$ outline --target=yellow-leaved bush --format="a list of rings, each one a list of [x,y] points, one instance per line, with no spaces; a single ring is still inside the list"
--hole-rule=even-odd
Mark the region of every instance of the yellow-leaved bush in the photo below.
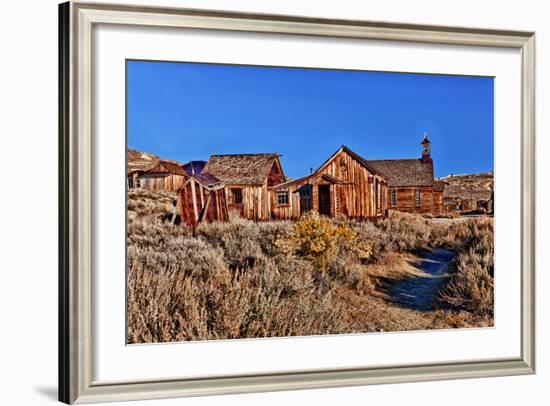
[[[336,224],[326,217],[320,215],[316,212],[308,212],[297,222],[293,225],[288,233],[277,240],[275,244],[283,254],[300,256],[311,262],[320,270],[324,271],[328,269],[330,263],[341,257],[355,261],[367,261],[372,253],[372,246],[370,242],[359,238],[359,233],[348,224]]]

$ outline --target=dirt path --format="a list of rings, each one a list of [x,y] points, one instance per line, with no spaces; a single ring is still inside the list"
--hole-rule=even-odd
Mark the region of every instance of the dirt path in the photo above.
[[[447,264],[455,257],[455,252],[443,249],[433,249],[422,256],[418,262],[411,265],[419,271],[419,275],[412,275],[395,283],[389,288],[388,293],[393,302],[403,307],[421,311],[428,311],[432,310],[434,298],[437,293],[441,282],[449,276],[445,272],[447,268]]]

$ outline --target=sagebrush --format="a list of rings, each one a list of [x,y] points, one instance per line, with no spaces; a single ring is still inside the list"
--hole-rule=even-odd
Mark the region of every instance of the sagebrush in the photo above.
[[[492,284],[473,271],[477,267],[491,269],[492,220],[482,220],[445,225],[434,225],[430,219],[396,212],[377,222],[358,222],[342,219],[330,219],[310,213],[297,222],[273,222],[257,223],[232,216],[231,222],[202,224],[194,230],[181,226],[173,226],[169,220],[175,197],[168,193],[133,192],[128,195],[128,278],[127,282],[128,342],[132,343],[328,334],[458,327],[492,324]],[[392,275],[399,275],[410,255],[432,247],[445,247],[457,250],[457,271],[442,290],[440,302],[450,306],[430,312],[419,312],[392,305],[384,295],[384,285]]]

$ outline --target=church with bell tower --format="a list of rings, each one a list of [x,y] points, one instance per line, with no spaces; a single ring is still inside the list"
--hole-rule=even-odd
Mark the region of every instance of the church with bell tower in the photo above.
[[[431,144],[426,131],[424,135],[420,143],[421,149],[420,158],[377,160],[367,160],[368,163],[385,177],[388,183],[388,209],[414,213],[424,213],[439,214],[443,212],[443,199],[444,183],[434,180],[434,161],[432,157]]]
[[[424,137],[421,143],[422,151],[421,159],[423,163],[430,163],[432,162],[431,157],[431,151],[430,142],[427,135],[427,132],[424,132]]]

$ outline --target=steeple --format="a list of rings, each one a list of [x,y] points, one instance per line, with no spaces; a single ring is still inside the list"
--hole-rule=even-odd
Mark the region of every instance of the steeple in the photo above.
[[[431,151],[430,142],[428,138],[427,132],[424,132],[424,136],[422,141],[421,144],[422,149],[421,150],[422,153],[421,157],[421,161],[424,163],[430,163],[432,162],[431,155],[430,157]]]

